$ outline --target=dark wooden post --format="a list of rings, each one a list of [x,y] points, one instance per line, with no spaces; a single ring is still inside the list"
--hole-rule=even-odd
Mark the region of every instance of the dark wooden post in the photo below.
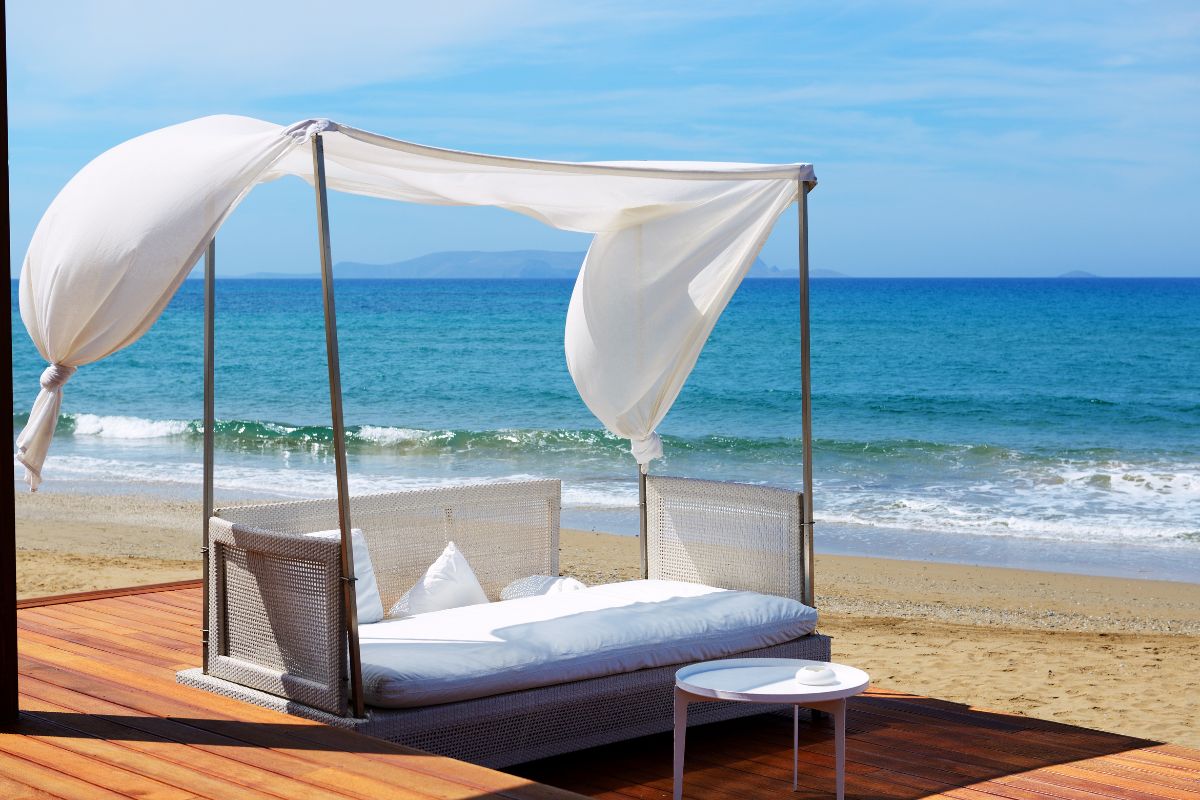
[[[17,667],[15,502],[13,481],[6,478],[3,482],[3,517],[0,521],[0,725],[13,725],[19,717]],[[0,140],[3,144],[3,158],[0,167],[0,203],[2,212],[0,249],[6,274],[11,276],[8,145],[7,92],[5,93],[0,114]],[[5,38],[0,36],[0,85],[7,87],[7,67]],[[11,386],[12,364],[11,347],[3,349],[3,361],[6,365],[5,373]],[[8,442],[13,442],[13,427],[10,401],[9,410],[4,413]],[[10,313],[4,315],[5,339],[11,342],[12,336],[11,317]],[[0,9],[0,33],[4,33],[6,28],[2,9]]]

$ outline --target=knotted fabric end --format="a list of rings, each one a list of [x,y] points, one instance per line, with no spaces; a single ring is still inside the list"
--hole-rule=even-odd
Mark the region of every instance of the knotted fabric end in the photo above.
[[[40,377],[41,389],[32,409],[25,427],[16,440],[15,462],[25,468],[24,478],[32,491],[36,491],[42,479],[42,468],[58,421],[62,397],[62,387],[78,369],[73,366],[55,363],[47,367]]]
[[[656,432],[651,432],[648,436],[638,439],[631,439],[631,452],[637,461],[643,474],[647,473],[650,461],[663,457],[663,450],[661,438]]]
[[[76,367],[60,364],[52,364],[43,371],[40,377],[40,384],[42,388],[48,391],[53,391],[62,387],[73,375],[77,371]]]

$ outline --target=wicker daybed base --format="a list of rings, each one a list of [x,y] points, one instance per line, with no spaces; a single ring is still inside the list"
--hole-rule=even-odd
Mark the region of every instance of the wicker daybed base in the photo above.
[[[368,708],[362,720],[349,715],[346,635],[343,618],[339,543],[302,534],[338,526],[335,499],[249,505],[222,509],[210,520],[206,670],[192,669],[178,673],[180,683],[438,754],[498,767],[667,730],[673,726],[673,682],[677,664],[421,708]],[[560,484],[555,480],[430,489],[350,498],[352,523],[364,531],[384,608],[390,608],[452,539],[468,554],[487,596],[494,601],[507,583],[529,575],[558,575]],[[647,481],[647,576],[800,599],[804,596],[803,561],[807,546],[797,493],[764,487],[650,476]],[[830,638],[815,633],[780,644],[729,656],[830,659]],[[757,704],[694,704],[688,715],[696,724],[763,712]]]
[[[178,674],[179,683],[426,751],[495,768],[671,730],[674,676],[679,664],[440,705],[403,709],[368,708],[365,720],[338,716],[191,669]],[[771,647],[733,654],[729,657],[777,657],[829,660],[831,641],[828,636],[815,634]],[[689,726],[770,711],[759,705],[730,703],[702,703],[689,706]]]

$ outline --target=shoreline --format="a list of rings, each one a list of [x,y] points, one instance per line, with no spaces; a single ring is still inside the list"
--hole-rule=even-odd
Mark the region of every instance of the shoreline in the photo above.
[[[1200,586],[1189,583],[817,553],[816,590],[821,630],[834,638],[834,658],[865,668],[880,686],[1100,729],[1200,747],[1200,675],[1193,665],[1200,662]],[[17,496],[18,596],[23,598],[200,577],[199,503],[134,495],[86,495],[51,492]],[[633,536],[562,529],[560,570],[591,584],[638,577],[638,541]],[[1143,702],[1143,681],[1162,687],[1153,704]]]
[[[1163,547],[1135,541],[1122,544],[1110,542],[1085,542],[1044,538],[862,526],[824,520],[817,516],[817,556],[849,557],[976,568],[995,568],[1074,576],[1174,582],[1200,586],[1200,547]],[[131,503],[166,503],[175,512],[191,507],[194,518],[175,526],[189,533],[199,531],[199,484],[61,480],[36,495],[63,498],[86,497],[120,517],[124,512],[117,498],[132,498]],[[636,507],[601,510],[566,506],[561,515],[563,530],[600,533],[637,539]],[[282,495],[273,492],[235,491],[217,486],[217,507],[248,502],[281,502],[310,499],[310,495]],[[19,504],[30,494],[23,481],[14,479]],[[100,525],[113,521],[110,515],[98,521]]]

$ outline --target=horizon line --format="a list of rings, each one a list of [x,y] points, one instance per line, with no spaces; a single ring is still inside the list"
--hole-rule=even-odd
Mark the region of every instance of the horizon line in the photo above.
[[[1058,280],[1070,282],[1083,282],[1093,280],[1200,280],[1200,275],[1098,275],[1076,276],[1054,275],[870,275],[866,276],[848,275],[824,276],[810,275],[810,280],[830,281],[843,280],[1011,280]],[[335,275],[335,280],[348,281],[443,281],[447,282],[481,280],[514,281],[574,281],[575,277],[513,277],[509,276],[481,277],[339,277]],[[259,273],[216,275],[215,280],[322,280],[320,273]],[[799,278],[797,272],[778,276],[746,276],[742,281],[785,281]],[[203,274],[189,273],[184,281],[203,280]],[[10,281],[19,281],[20,275],[10,275]]]

